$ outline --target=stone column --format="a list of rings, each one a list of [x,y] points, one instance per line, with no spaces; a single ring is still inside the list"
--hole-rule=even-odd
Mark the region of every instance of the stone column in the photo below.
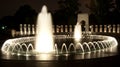
[[[112,29],[111,25],[108,25],[108,32],[111,33],[111,29]]]
[[[78,14],[77,22],[80,22],[80,24],[83,20],[85,23],[85,31],[88,32],[89,32],[89,15],[86,13],[80,13],[82,14]]]
[[[31,35],[31,26],[32,25],[28,24],[28,31],[27,35]]]
[[[36,34],[35,33],[35,27],[36,26],[32,25],[32,35]]]
[[[69,26],[65,25],[65,32],[68,32],[68,27]]]
[[[24,35],[28,34],[27,33],[27,27],[25,23],[24,25]]]
[[[23,33],[23,26],[24,25],[20,24],[20,34],[22,37]]]
[[[117,32],[116,31],[116,26],[117,25],[113,24],[113,33]]]
[[[98,32],[98,25],[95,25],[95,32]]]
[[[107,31],[107,27],[108,26],[104,25],[104,30],[105,34]]]
[[[117,26],[117,33],[120,33],[120,25],[118,23]]]
[[[72,25],[69,25],[69,32],[72,32]]]
[[[101,29],[99,29],[101,33],[102,31],[102,26],[101,24],[99,28]]]

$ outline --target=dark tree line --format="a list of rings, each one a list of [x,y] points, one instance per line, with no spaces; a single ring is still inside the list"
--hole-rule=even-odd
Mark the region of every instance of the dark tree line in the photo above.
[[[37,14],[37,12],[28,5],[23,5],[25,6],[21,6],[17,12],[16,12],[14,16],[16,20],[16,22],[20,23],[24,23],[28,24],[35,23]]]
[[[13,16],[7,16],[3,17],[0,21],[0,25],[7,26],[7,28],[11,29],[12,28],[17,28],[15,29],[19,28],[19,24],[34,24],[36,22],[37,12],[32,8],[28,5],[24,5],[20,7]]]
[[[58,1],[59,7],[59,9],[55,12],[54,16],[54,20],[55,24],[75,24],[76,22],[77,14],[79,9],[80,3],[79,5],[78,0],[60,0]]]
[[[91,0],[89,7],[87,4],[86,7],[90,9],[91,14],[90,15],[90,23],[93,24],[102,24],[119,23],[120,21],[119,19],[120,15],[120,2],[119,0],[115,0],[115,2],[112,1],[114,0]],[[76,24],[78,11],[79,13],[80,11],[79,9],[80,5],[78,2],[80,0],[60,0],[58,1],[59,7],[60,8],[56,10],[52,15],[54,24]],[[15,28],[20,26],[17,25],[22,24],[35,24],[36,22],[37,17],[38,13],[31,7],[28,5],[24,5],[22,6],[18,9],[14,15],[15,16],[9,16],[3,17],[0,21],[0,25],[5,25],[11,28]]]
[[[91,19],[91,23],[96,24],[96,23],[101,24],[118,24],[120,21],[119,19],[120,15],[120,7],[119,9],[120,1],[118,0],[91,0],[91,5],[87,7],[91,10],[91,14],[90,17],[91,15],[90,21]]]

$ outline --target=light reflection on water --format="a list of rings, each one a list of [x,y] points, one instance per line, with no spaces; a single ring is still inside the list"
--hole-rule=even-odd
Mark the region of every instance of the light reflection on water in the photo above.
[[[61,55],[47,54],[40,54],[37,56],[22,56],[10,55],[6,55],[2,54],[1,57],[2,59],[13,60],[33,60],[46,61],[50,61],[63,60],[74,60],[87,59],[100,58],[104,57],[113,56],[118,54],[117,51],[109,52],[110,51],[105,52],[107,51],[99,51],[95,52],[81,54],[65,54]]]

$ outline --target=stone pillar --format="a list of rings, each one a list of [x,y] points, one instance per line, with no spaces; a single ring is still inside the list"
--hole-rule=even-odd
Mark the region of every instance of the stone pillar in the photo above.
[[[69,25],[69,32],[72,32],[72,25]]]
[[[120,33],[120,25],[118,23],[117,26],[117,33]]]
[[[94,32],[93,29],[93,25],[90,26],[90,31],[93,32]]]
[[[108,32],[111,33],[111,29],[112,29],[111,25],[108,25]]]
[[[107,30],[107,25],[104,25],[104,31],[106,34]]]
[[[11,36],[14,37],[16,36],[16,31],[17,30],[13,29],[11,31]]]
[[[88,32],[89,32],[89,17],[87,13],[80,13],[82,14],[78,14],[77,21],[78,22],[82,23],[80,22],[84,21],[85,23],[85,31]]]
[[[117,32],[116,31],[116,26],[117,25],[113,24],[113,33]]]
[[[22,37],[23,33],[23,26],[24,25],[20,24],[20,34]]]
[[[28,31],[27,35],[31,35],[31,26],[32,25],[28,24]]]
[[[63,25],[61,25],[60,28],[61,29],[60,32],[63,32]]]
[[[95,25],[95,32],[98,32],[98,25]]]
[[[102,25],[100,25],[100,26],[99,29],[100,27],[100,32],[102,32]]]
[[[68,27],[69,26],[65,25],[65,32],[68,32]]]
[[[28,34],[27,33],[27,27],[25,23],[24,25],[24,35]]]
[[[59,33],[59,25],[56,25],[56,32]]]
[[[35,27],[36,26],[32,25],[32,35],[36,34],[35,33]]]

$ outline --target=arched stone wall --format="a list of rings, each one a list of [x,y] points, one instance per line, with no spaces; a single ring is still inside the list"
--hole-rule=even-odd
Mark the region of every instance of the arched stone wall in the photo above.
[[[88,32],[89,30],[89,17],[87,13],[80,13],[79,15],[78,13],[77,22],[84,23],[85,23],[85,31]]]

